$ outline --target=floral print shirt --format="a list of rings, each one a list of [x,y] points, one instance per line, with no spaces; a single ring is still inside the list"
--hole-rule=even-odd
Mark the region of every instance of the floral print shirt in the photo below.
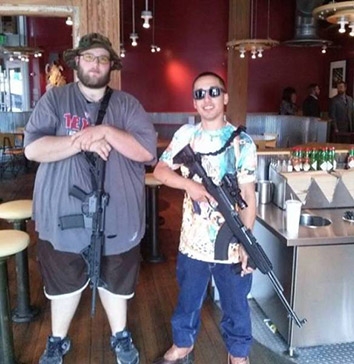
[[[210,262],[229,263],[235,263],[239,261],[238,246],[237,241],[229,244],[228,259],[221,261],[215,260],[214,253],[215,241],[220,228],[224,222],[222,215],[210,204],[206,202],[199,203],[195,201],[194,202],[186,192],[183,203],[183,214],[179,248],[180,252],[194,259]],[[257,162],[256,147],[249,135],[242,131],[223,152],[214,155],[202,156],[202,165],[208,175],[212,180],[214,184],[218,185],[225,174],[237,175],[238,184],[254,182],[256,173]],[[173,157],[189,143],[195,153],[207,153],[219,151],[229,139],[233,131],[237,129],[233,124],[227,122],[223,128],[216,130],[206,130],[202,128],[201,123],[194,125],[184,124],[174,135],[170,144],[159,159],[164,162],[172,169],[181,169],[181,173],[185,178],[189,178],[189,169],[183,165],[177,165],[173,163]],[[196,175],[190,177],[201,183],[201,178]]]

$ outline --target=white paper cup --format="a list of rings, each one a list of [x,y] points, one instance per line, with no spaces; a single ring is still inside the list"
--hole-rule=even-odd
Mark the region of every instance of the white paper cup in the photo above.
[[[286,203],[286,229],[290,236],[291,235],[297,235],[299,228],[300,217],[302,204],[301,201],[297,200],[288,200],[284,203]]]

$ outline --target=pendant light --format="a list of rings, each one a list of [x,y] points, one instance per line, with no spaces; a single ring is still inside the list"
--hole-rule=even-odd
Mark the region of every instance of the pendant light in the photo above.
[[[153,10],[154,16],[152,20],[152,37],[151,52],[153,53],[160,52],[161,50],[161,48],[159,46],[155,44],[155,20],[156,16],[155,7],[155,0],[153,0]]]
[[[255,8],[254,5],[254,0],[251,0],[251,9],[250,32],[251,38],[249,39],[232,40],[227,43],[227,49],[233,49],[238,50],[240,54],[240,58],[245,58],[248,51],[251,55],[251,59],[262,58],[263,56],[263,52],[279,44],[279,42],[271,39],[269,36],[270,16],[270,0],[268,0],[267,23],[267,38],[264,39],[260,38],[256,38],[256,29],[257,21],[256,17],[257,3]]]
[[[137,44],[138,35],[135,31],[135,0],[132,0],[132,33],[130,33],[131,45],[135,47],[138,43]]]
[[[143,27],[147,29],[151,28],[150,27],[150,25],[149,21],[153,18],[152,13],[152,12],[148,10],[148,0],[145,0],[145,10],[143,10],[141,14],[141,18],[144,19]]]

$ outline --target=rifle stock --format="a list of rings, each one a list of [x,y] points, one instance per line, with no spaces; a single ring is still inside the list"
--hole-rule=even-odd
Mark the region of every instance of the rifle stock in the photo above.
[[[298,327],[302,327],[306,319],[300,320],[286,299],[283,293],[283,288],[274,273],[272,265],[266,254],[250,230],[245,227],[235,209],[236,203],[242,208],[247,206],[240,195],[236,181],[236,191],[230,190],[230,180],[228,175],[224,176],[220,185],[215,185],[202,166],[200,155],[194,153],[190,145],[186,145],[173,159],[173,163],[186,165],[190,171],[190,176],[197,175],[202,179],[202,182],[206,189],[213,197],[217,202],[217,209],[224,217],[226,224],[223,225],[219,239],[216,239],[215,248],[215,259],[226,260],[228,255],[228,246],[231,241],[236,239],[243,246],[249,257],[248,265],[253,268],[257,268],[264,274],[268,276],[275,290],[286,309],[290,318],[294,320]],[[241,269],[240,264],[236,264],[234,267],[235,274],[240,273]]]

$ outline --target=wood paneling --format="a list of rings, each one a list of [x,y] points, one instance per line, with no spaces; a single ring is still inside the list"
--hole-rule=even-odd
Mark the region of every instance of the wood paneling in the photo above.
[[[245,125],[246,121],[248,86],[248,58],[240,59],[238,51],[229,48],[228,55],[228,84],[229,102],[227,108],[227,114],[231,122],[236,125]],[[250,0],[230,0],[229,7],[229,41],[236,39],[243,39],[249,37]]]

